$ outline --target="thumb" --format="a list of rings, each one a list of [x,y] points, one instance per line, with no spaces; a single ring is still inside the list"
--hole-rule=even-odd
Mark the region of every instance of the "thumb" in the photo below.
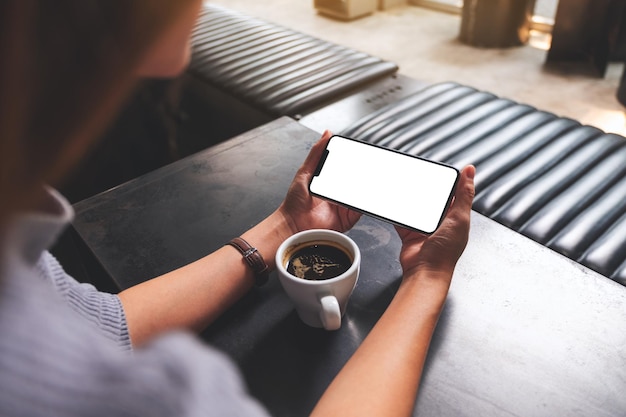
[[[321,138],[314,144],[302,165],[300,172],[307,176],[311,176],[314,172],[316,168],[330,138],[333,134],[329,131],[325,130]]]
[[[474,179],[476,171],[475,167],[472,165],[468,165],[462,169],[459,181],[456,188],[452,210],[458,213],[470,213],[472,205],[475,194]]]

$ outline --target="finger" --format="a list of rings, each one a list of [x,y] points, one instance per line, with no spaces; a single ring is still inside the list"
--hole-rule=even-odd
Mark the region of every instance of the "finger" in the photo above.
[[[324,151],[330,138],[333,134],[328,130],[326,130],[318,141],[314,144],[306,158],[300,170],[302,173],[308,176],[311,176],[315,170]]]
[[[467,211],[471,210],[471,208],[475,194],[474,180],[476,169],[473,165],[468,165],[461,170],[462,178],[461,188],[457,192],[461,195],[458,198],[463,209]]]
[[[402,239],[412,232],[408,229],[394,224],[394,228],[401,239]]]
[[[418,240],[423,241],[427,236],[423,234],[410,229],[405,228],[401,226],[394,225],[395,230],[403,242]]]
[[[476,170],[473,165],[468,165],[462,169],[459,182],[455,190],[454,201],[450,210],[457,213],[470,213],[475,193],[474,180]]]

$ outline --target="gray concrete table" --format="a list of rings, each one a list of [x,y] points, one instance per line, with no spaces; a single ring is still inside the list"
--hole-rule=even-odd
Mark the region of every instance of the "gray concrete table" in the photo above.
[[[626,416],[626,288],[625,288],[474,212],[469,245],[458,265],[448,299],[433,340],[414,412],[420,416]],[[288,118],[281,118],[219,145],[75,205],[77,215],[74,226],[88,248],[122,289],[163,273],[211,252],[270,213],[281,201],[294,174],[319,134]],[[401,273],[397,258],[400,242],[390,225],[365,217],[349,232],[363,252],[362,274],[353,295],[342,328],[332,333],[302,325],[273,273],[269,285],[253,290],[202,335],[203,339],[228,353],[240,366],[251,392],[276,416],[306,416],[339,369],[359,345],[385,309],[398,286]]]

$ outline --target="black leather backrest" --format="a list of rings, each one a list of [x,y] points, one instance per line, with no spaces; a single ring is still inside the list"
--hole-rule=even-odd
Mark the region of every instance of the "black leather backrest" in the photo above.
[[[477,166],[475,210],[505,225],[606,276],[626,285],[626,138],[546,112],[455,83],[442,83],[430,86],[398,102],[387,106],[347,127],[342,134],[453,165],[460,168],[468,163]]]
[[[391,75],[398,70],[397,65],[355,50],[331,43],[299,32],[214,5],[206,4],[196,26],[192,39],[192,60],[188,73],[268,113],[279,116],[286,115],[292,116],[318,107],[337,98],[349,91],[378,79]]]

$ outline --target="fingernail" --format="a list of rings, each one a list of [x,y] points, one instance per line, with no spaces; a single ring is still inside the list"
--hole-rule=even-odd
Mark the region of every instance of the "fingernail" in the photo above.
[[[476,170],[474,166],[472,165],[470,165],[466,172],[467,177],[473,180],[474,179]]]

